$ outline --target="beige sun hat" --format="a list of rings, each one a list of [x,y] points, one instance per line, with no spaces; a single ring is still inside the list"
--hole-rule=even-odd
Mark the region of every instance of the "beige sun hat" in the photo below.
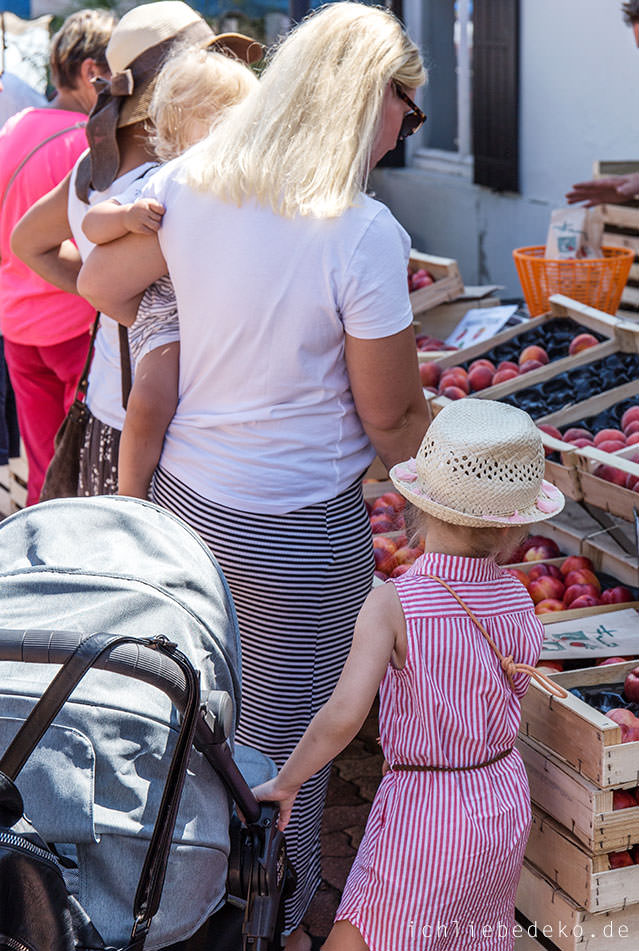
[[[500,402],[470,398],[450,403],[438,414],[426,433],[416,457],[391,468],[390,476],[397,490],[417,507],[448,523],[477,527],[501,527],[539,522],[557,514],[564,508],[565,498],[555,486],[543,479],[545,458],[540,432],[528,414],[516,408]]]
[[[191,48],[211,48],[230,53],[250,65],[262,57],[264,50],[260,43],[242,34],[228,33],[216,35],[198,12],[181,0],[158,0],[134,8],[126,13],[114,28],[106,52],[106,58],[111,74],[110,78],[98,77],[93,81],[99,97],[88,119],[86,132],[90,148],[90,174],[77,175],[76,190],[85,201],[89,186],[99,191],[107,189],[117,177],[119,165],[119,149],[116,130],[147,119],[156,79],[167,57],[177,50]]]

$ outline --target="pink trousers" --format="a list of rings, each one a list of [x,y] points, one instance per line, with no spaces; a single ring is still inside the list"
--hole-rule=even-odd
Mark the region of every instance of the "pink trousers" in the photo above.
[[[4,339],[5,357],[16,400],[19,427],[28,462],[28,477],[27,506],[36,503],[39,498],[45,473],[54,451],[54,437],[73,399],[88,351],[90,336],[88,331],[62,343],[46,346],[24,345]]]

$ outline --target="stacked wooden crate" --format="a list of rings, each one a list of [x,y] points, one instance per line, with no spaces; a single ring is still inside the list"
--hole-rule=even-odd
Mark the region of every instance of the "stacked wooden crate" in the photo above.
[[[635,259],[628,282],[622,296],[617,316],[639,320],[639,200],[625,204],[603,206],[604,226],[603,244],[631,248],[635,250]],[[611,175],[621,175],[639,171],[639,162],[599,162],[595,163],[595,176],[599,177]]]
[[[571,693],[566,700],[556,701],[533,682],[522,704],[522,723],[518,747],[526,765],[531,790],[533,821],[517,898],[517,908],[526,920],[547,928],[543,936],[562,951],[610,951],[637,946],[639,931],[639,865],[618,866],[618,859],[609,856],[628,851],[639,844],[639,805],[615,809],[617,795],[623,790],[636,790],[639,784],[639,742],[621,742],[621,729],[614,721]],[[626,674],[637,664],[633,661],[555,674],[554,679],[568,690],[623,683]]]

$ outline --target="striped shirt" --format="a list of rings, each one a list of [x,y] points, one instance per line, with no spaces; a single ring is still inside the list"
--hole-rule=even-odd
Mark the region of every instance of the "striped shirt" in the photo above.
[[[529,789],[523,763],[517,751],[492,765],[468,772],[390,772],[382,780],[372,807],[365,833],[336,916],[357,926],[372,951],[513,951],[514,900],[530,823]],[[524,586],[490,560],[427,553],[405,574],[393,580],[405,614],[408,646],[406,665],[399,671],[389,666],[380,687],[380,730],[383,753],[389,763],[465,766],[481,763],[513,747],[520,721],[520,699],[527,690],[529,677],[517,673],[512,690],[494,652],[473,622],[444,587],[423,575],[433,574],[448,582],[484,625],[503,655],[535,665],[543,642],[543,629]]]

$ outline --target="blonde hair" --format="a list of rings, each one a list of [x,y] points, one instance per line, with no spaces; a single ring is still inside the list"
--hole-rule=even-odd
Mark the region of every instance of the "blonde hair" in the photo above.
[[[517,525],[502,527],[476,527],[460,525],[447,522],[432,515],[407,502],[404,513],[408,534],[413,544],[418,538],[425,538],[431,525],[444,525],[454,534],[465,554],[471,557],[489,558],[500,564],[507,563],[514,552],[529,534],[530,526],[524,525]]]
[[[179,50],[165,63],[156,81],[149,109],[149,118],[152,125],[149,140],[157,157],[165,162],[181,154],[188,148],[207,135],[211,127],[219,120],[226,109],[242,101],[259,82],[251,69],[235,57],[219,52],[190,48]]]
[[[67,17],[61,27],[52,38],[50,52],[50,66],[53,82],[56,88],[74,89],[83,61],[92,58],[100,68],[107,69],[106,48],[117,20],[111,11],[104,10],[84,9],[76,12]]]
[[[219,124],[212,136],[190,155],[185,167],[185,179],[195,190],[206,191],[238,204],[250,196],[283,216],[308,215],[334,218],[351,206],[366,183],[373,143],[381,121],[383,97],[390,79],[407,88],[417,87],[426,80],[420,53],[394,16],[386,10],[354,2],[336,2],[309,15],[278,47],[263,73],[257,90]]]

